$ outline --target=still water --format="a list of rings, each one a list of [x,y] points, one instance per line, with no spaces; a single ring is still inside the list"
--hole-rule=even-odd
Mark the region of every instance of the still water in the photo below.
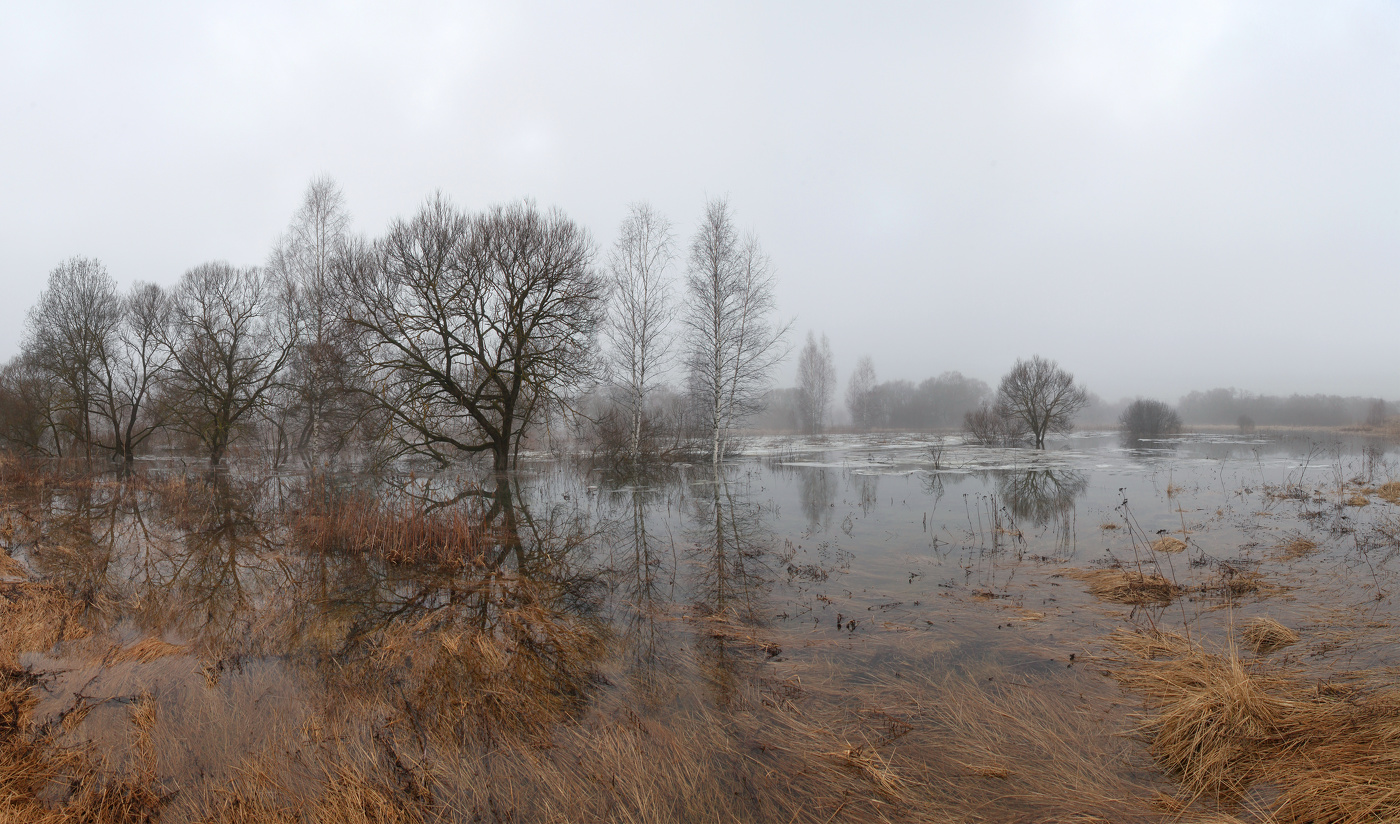
[[[130,770],[141,749],[170,798],[167,820],[200,820],[249,775],[266,773],[283,798],[312,792],[328,758],[397,776],[399,790],[452,820],[570,820],[557,807],[577,803],[580,818],[641,816],[778,818],[804,811],[834,820],[927,815],[932,808],[968,820],[1113,811],[1152,819],[1151,797],[1172,789],[1129,733],[1136,702],[1103,673],[1104,640],[1120,626],[1173,629],[1227,645],[1241,622],[1265,614],[1298,630],[1305,641],[1284,655],[1306,671],[1396,668],[1400,652],[1393,640],[1396,546],[1385,541],[1400,508],[1373,493],[1397,474],[1394,446],[1331,434],[1243,437],[1198,434],[1142,443],[1091,433],[1053,442],[1045,453],[964,445],[957,437],[903,436],[755,439],[722,467],[674,465],[643,479],[622,479],[571,460],[536,457],[512,478],[482,482],[465,472],[313,478],[295,474],[189,477],[154,465],[141,476],[47,490],[6,500],[13,576],[52,584],[79,604],[55,645],[20,658],[43,678],[39,715],[63,719],[68,742],[90,747],[105,770]],[[400,503],[410,512],[452,513],[471,541],[424,558],[394,556],[375,535],[347,538],[341,525],[357,513]],[[616,775],[655,770],[664,736],[725,799],[698,785],[681,799],[650,785],[619,801]],[[1159,573],[1181,592],[1160,602],[1118,603],[1091,595],[1082,574],[1109,568]],[[625,728],[649,741],[618,750],[612,778],[574,775]],[[154,744],[134,746],[131,706],[144,700],[159,709]],[[498,765],[521,746],[532,753],[504,779]],[[552,789],[545,789],[539,753],[549,753]],[[1178,552],[1153,549],[1164,536],[1184,542]],[[1281,550],[1302,537],[1315,546],[1304,554]]]

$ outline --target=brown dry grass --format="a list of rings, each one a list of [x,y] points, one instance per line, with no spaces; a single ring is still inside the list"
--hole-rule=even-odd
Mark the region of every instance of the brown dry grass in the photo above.
[[[1299,559],[1308,555],[1317,549],[1317,544],[1313,541],[1304,537],[1298,536],[1277,548],[1279,557],[1287,562]]]
[[[1389,503],[1400,505],[1400,481],[1390,481],[1379,487],[1375,492],[1376,496]]]
[[[399,564],[424,563],[447,567],[465,567],[479,560],[492,537],[484,526],[482,509],[471,502],[436,509],[421,501],[404,498],[387,501],[366,490],[347,491],[334,489],[324,481],[316,480],[310,484],[301,507],[291,517],[294,536],[304,550],[324,554],[366,554]]]
[[[1180,553],[1187,549],[1187,544],[1182,540],[1172,536],[1168,535],[1151,542],[1150,546],[1153,551],[1167,553]]]
[[[1255,803],[1267,803],[1270,820],[1278,822],[1351,822],[1400,820],[1400,693],[1393,690],[1327,689],[1263,658],[1245,662],[1232,647],[1217,653],[1209,652],[1177,635],[1120,633],[1114,638],[1126,657],[1114,674],[1125,687],[1144,696],[1150,714],[1141,731],[1158,763],[1180,781],[1191,799],[1210,799],[1230,808],[1254,788],[1265,784],[1273,790],[1253,796]]]
[[[1248,623],[1242,633],[1244,638],[1256,654],[1265,654],[1298,642],[1300,635],[1270,617],[1259,617]]]
[[[1176,597],[1184,593],[1184,589],[1155,572],[1144,573],[1122,567],[1098,570],[1068,570],[1063,572],[1064,576],[1087,582],[1089,592],[1100,599],[1111,602],[1136,605],[1169,603]]]
[[[1352,507],[1363,507],[1369,505],[1370,501],[1363,495],[1358,492],[1345,500],[1345,505]]]

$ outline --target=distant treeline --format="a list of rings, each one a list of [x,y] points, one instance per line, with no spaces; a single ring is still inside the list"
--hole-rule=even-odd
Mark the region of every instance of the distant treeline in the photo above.
[[[1178,413],[1187,425],[1236,425],[1244,418],[1259,426],[1343,426],[1367,423],[1381,424],[1395,407],[1378,398],[1315,394],[1282,396],[1254,394],[1231,388],[1218,388],[1205,391],[1193,391],[1180,399]]]
[[[906,380],[893,380],[875,384],[871,390],[871,428],[903,430],[958,429],[963,425],[964,415],[994,395],[991,387],[983,381],[965,376],[954,370],[916,383]],[[799,406],[799,390],[795,388],[774,389],[769,395],[767,409],[754,423],[759,429],[800,431]]]

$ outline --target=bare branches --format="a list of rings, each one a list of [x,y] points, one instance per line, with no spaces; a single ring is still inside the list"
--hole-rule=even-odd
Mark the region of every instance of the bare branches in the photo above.
[[[708,202],[705,217],[691,244],[687,277],[687,304],[685,310],[686,355],[692,393],[711,434],[712,461],[718,464],[724,441],[735,427],[760,410],[772,368],[787,355],[781,342],[790,325],[774,326],[770,318],[775,307],[770,262],[753,236],[739,239],[726,200],[719,199]]]
[[[371,253],[364,250],[348,269],[354,300],[349,319],[361,330],[362,355],[371,372],[373,390],[380,398],[402,448],[445,460],[454,452],[492,452],[496,470],[509,468],[529,425],[539,420],[549,408],[568,408],[568,392],[596,376],[598,361],[593,346],[602,315],[605,286],[592,269],[593,244],[583,229],[558,212],[542,213],[530,202],[495,208],[477,217],[466,217],[439,195],[427,202],[412,221],[395,223]]]
[[[1088,392],[1076,385],[1072,374],[1062,369],[1053,361],[1035,356],[1029,360],[1017,360],[1011,371],[1003,377],[999,386],[996,405],[997,413],[1005,419],[1022,422],[1029,434],[1034,438],[1035,448],[1044,449],[1046,436],[1050,433],[1067,433],[1073,430],[1073,416],[1088,404]]]
[[[212,465],[220,464],[236,428],[265,403],[299,341],[300,324],[293,304],[255,269],[237,269],[224,262],[207,263],[185,272],[173,295],[172,322],[164,342],[173,355],[170,404],[176,423],[205,446]]]
[[[823,334],[819,345],[813,333],[809,332],[798,361],[798,413],[802,429],[809,434],[820,434],[828,416],[832,396],[834,392],[836,378],[832,355],[827,336]]]
[[[644,202],[632,206],[609,256],[611,303],[606,332],[610,345],[610,364],[614,382],[625,396],[630,427],[630,456],[634,464],[639,455],[646,396],[662,377],[669,346],[668,329],[674,314],[666,270],[674,258],[674,238],[669,221]]]
[[[866,431],[874,427],[880,416],[877,378],[872,359],[868,356],[863,356],[849,379],[846,394],[846,402],[854,427],[859,430]]]

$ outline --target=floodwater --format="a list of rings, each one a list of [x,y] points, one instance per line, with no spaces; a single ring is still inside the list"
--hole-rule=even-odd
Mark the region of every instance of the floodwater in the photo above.
[[[11,579],[50,583],[76,604],[55,644],[23,651],[19,662],[40,677],[36,718],[63,719],[63,746],[84,748],[94,768],[117,776],[141,768],[161,791],[163,820],[230,819],[230,797],[293,810],[351,771],[423,820],[921,820],[1036,820],[1077,815],[1138,820],[1170,819],[1153,800],[1175,790],[1131,733],[1139,702],[1105,674],[1106,640],[1119,627],[1172,629],[1217,646],[1232,644],[1245,621],[1267,615],[1298,631],[1302,641],[1276,656],[1308,674],[1398,671],[1395,634],[1400,508],[1375,493],[1398,474],[1395,446],[1331,433],[1247,436],[1191,435],[1142,443],[1091,433],[1053,442],[1047,452],[985,448],[927,435],[751,440],[717,475],[709,465],[675,466],[638,481],[543,456],[482,491],[466,473],[308,479],[305,475],[187,477],[154,465],[140,476],[10,494],[5,501]],[[396,501],[463,512],[485,524],[471,559],[387,557],[370,543],[318,542],[312,504],[332,497],[351,508]],[[1161,574],[1179,594],[1125,603],[1091,595],[1088,576],[1105,569]],[[155,728],[131,724],[135,706],[154,707]],[[688,784],[664,765],[683,758]],[[1186,546],[1158,551],[1173,536]]]

